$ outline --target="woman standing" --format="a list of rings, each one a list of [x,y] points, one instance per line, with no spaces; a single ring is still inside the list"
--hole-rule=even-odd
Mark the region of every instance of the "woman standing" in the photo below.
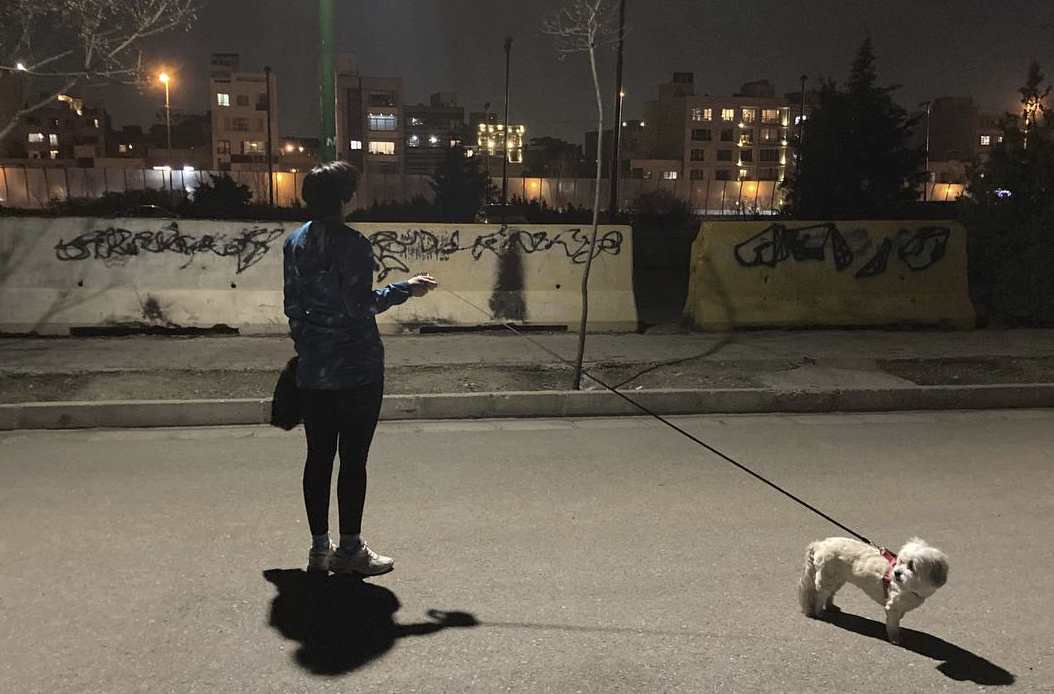
[[[358,176],[353,165],[340,161],[315,167],[305,178],[301,193],[313,220],[291,234],[284,243],[284,306],[298,358],[297,385],[300,394],[307,445],[303,490],[312,543],[307,570],[375,576],[393,570],[395,560],[375,553],[361,538],[361,525],[366,488],[368,452],[378,420],[383,394],[384,352],[374,316],[413,297],[422,297],[438,285],[430,275],[420,275],[373,290],[374,261],[371,244],[361,233],[343,224],[353,208]],[[327,529],[333,461],[339,450],[340,464],[337,487],[340,539],[335,547]]]

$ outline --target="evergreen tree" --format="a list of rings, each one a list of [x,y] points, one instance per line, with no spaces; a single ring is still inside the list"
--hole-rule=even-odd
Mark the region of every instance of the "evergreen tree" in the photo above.
[[[1005,114],[1001,140],[995,143],[986,162],[972,171],[967,197],[961,201],[961,217],[968,230],[971,292],[981,314],[1013,323],[1054,325],[1054,276],[1050,271],[1054,258],[1054,115],[1044,104],[1051,87],[1043,87],[1044,77],[1037,61],[1029,66],[1026,83],[1021,90],[1021,114]]]
[[[472,157],[466,157],[464,148],[460,145],[447,149],[443,159],[436,168],[429,184],[435,195],[434,205],[440,219],[450,222],[474,222],[476,212],[485,202],[494,195],[495,189],[486,172],[481,170],[476,159]]]
[[[879,87],[870,38],[859,47],[846,88],[840,90],[834,81],[828,80],[821,85],[818,105],[809,116],[804,129],[804,140],[799,146],[799,164],[797,172],[788,177],[784,185],[788,190],[788,212],[799,218],[885,217],[902,211],[918,199],[919,187],[925,177],[923,169],[925,155],[923,151],[909,147],[908,142],[916,122],[890,97],[896,86]]]

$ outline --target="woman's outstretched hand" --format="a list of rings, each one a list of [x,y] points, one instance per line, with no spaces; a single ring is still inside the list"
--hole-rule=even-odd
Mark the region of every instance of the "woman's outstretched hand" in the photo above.
[[[435,279],[430,274],[421,274],[413,277],[408,281],[411,291],[412,297],[423,297],[430,291],[436,288],[438,285]]]

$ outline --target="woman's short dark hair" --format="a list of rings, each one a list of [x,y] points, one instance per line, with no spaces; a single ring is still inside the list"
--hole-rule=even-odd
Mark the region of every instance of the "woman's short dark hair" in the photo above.
[[[336,161],[317,166],[310,171],[305,178],[302,187],[302,196],[312,218],[317,219],[332,217],[340,215],[343,203],[351,199],[357,189],[358,171],[353,165],[345,161]]]

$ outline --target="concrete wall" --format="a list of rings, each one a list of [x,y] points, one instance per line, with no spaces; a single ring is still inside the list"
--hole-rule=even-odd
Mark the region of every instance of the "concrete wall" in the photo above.
[[[70,327],[141,323],[190,327],[232,326],[244,333],[283,333],[288,328],[282,309],[282,242],[298,223],[184,220],[0,217],[0,331],[65,334]],[[428,271],[440,281],[441,289],[422,300],[412,300],[377,317],[382,331],[390,333],[414,329],[421,324],[476,325],[498,322],[565,325],[576,331],[579,318],[581,273],[588,254],[590,228],[527,225],[502,231],[498,225],[382,224],[356,225],[372,242],[377,263],[375,279],[378,286]],[[603,227],[599,231],[597,252],[591,269],[589,331],[629,331],[637,328],[632,281],[632,238],[628,227]]]
[[[958,223],[943,221],[849,221],[829,222],[783,221],[779,222],[704,222],[693,245],[688,293],[684,311],[686,319],[702,329],[715,330],[752,326],[866,325],[911,324],[971,328],[976,320],[968,297],[966,232]]]

